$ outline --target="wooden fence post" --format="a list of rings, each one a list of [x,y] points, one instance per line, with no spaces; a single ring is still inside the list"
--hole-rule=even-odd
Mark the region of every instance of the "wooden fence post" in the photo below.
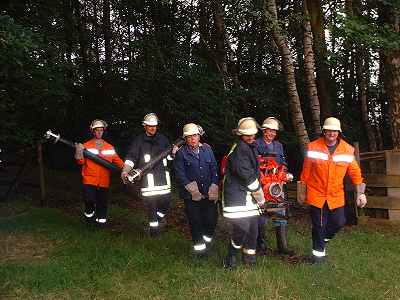
[[[46,189],[44,172],[43,155],[42,146],[42,144],[43,143],[39,142],[37,147],[38,155],[39,175],[40,183],[41,199],[41,203],[40,201],[41,206],[45,206],[47,205],[46,196]]]

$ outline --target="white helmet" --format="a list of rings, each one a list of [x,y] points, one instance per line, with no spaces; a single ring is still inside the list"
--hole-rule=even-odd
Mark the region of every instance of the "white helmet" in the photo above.
[[[267,129],[279,130],[279,120],[274,117],[269,117],[264,120],[262,125],[261,127],[263,130],[269,128]]]
[[[191,135],[197,134],[201,135],[200,136],[204,134],[204,130],[200,126],[193,123],[189,123],[185,125],[184,124],[183,131],[183,138],[184,138]]]
[[[255,119],[251,117],[247,117],[239,120],[238,124],[236,129],[233,130],[233,133],[240,136],[243,135],[253,135],[257,134],[259,126],[258,125]]]
[[[154,113],[150,113],[144,116],[142,124],[145,125],[153,126],[157,126],[159,122],[159,120],[156,114]]]
[[[323,126],[323,130],[333,130],[337,131],[342,132],[341,128],[341,124],[339,120],[338,119],[333,117],[328,117],[324,122]]]
[[[106,122],[100,119],[97,119],[93,120],[90,126],[90,130],[92,131],[96,128],[102,128],[106,129],[108,125],[107,124]]]

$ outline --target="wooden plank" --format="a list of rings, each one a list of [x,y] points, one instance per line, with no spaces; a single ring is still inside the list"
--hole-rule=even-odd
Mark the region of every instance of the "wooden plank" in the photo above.
[[[367,187],[394,187],[392,188],[400,187],[400,175],[393,175],[373,174],[365,174],[365,177],[364,175],[366,181]]]
[[[396,188],[387,188],[387,196],[390,198],[400,199],[400,188],[398,187]]]
[[[387,151],[385,154],[386,154],[386,175],[400,175],[400,153],[398,152]]]
[[[366,207],[369,208],[373,208],[392,209],[400,209],[400,199],[381,196],[367,196],[368,203],[367,203]]]
[[[400,221],[400,209],[389,209],[388,212],[389,220],[393,220]]]

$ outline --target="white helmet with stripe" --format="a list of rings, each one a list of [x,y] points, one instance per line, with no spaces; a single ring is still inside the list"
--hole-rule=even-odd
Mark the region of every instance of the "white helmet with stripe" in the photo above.
[[[156,114],[154,113],[150,113],[144,116],[142,124],[144,125],[153,126],[157,126],[159,124],[159,120]]]

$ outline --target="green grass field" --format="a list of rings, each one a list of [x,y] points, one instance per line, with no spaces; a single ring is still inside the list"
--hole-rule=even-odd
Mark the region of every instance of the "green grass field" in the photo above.
[[[158,239],[150,239],[143,231],[143,217],[141,213],[113,205],[110,214],[115,225],[105,230],[94,230],[87,228],[77,216],[62,209],[38,207],[27,205],[27,201],[14,201],[0,205],[0,299],[400,299],[400,224],[371,221],[345,230],[328,246],[329,264],[323,265],[293,264],[274,255],[259,259],[256,269],[240,267],[234,271],[226,271],[221,268],[221,261],[225,253],[228,237],[221,233],[209,258],[203,261],[194,260],[190,255],[191,243],[172,227]],[[307,226],[296,227],[293,223],[290,229],[290,245],[298,254],[305,254],[309,251],[310,233]],[[269,238],[273,248],[275,242],[273,238]]]

